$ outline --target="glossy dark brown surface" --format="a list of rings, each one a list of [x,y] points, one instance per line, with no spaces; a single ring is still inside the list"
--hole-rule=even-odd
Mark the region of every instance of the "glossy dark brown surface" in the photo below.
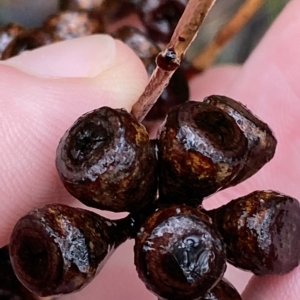
[[[127,111],[120,109],[115,110],[107,107],[102,107],[86,114],[79,118],[61,139],[57,151],[56,165],[60,176],[67,190],[75,197],[87,205],[102,209],[114,211],[135,211],[154,199],[156,194],[157,182],[157,163],[154,148],[144,127],[137,122]]]
[[[2,58],[3,60],[18,55],[24,51],[28,50],[32,50],[52,43],[56,41],[57,40],[52,34],[41,28],[37,28],[35,29],[30,29],[26,30],[18,35],[11,41],[2,54]]]
[[[96,214],[82,209],[72,208],[64,205],[54,204],[40,209],[36,209],[32,211],[27,215],[20,219],[14,228],[11,238],[9,250],[12,261],[13,268],[20,281],[29,289],[41,296],[45,296],[68,293],[79,290],[89,283],[100,270],[116,247],[128,238],[128,232],[126,227],[118,226],[113,221],[103,218]]]
[[[275,153],[277,142],[272,131],[267,124],[262,121],[241,103],[230,98],[223,96],[212,95],[204,99],[204,102],[217,107],[228,113],[233,118],[248,140],[248,153],[246,161],[243,168],[238,173],[236,177],[231,181],[230,185],[233,186],[245,180],[250,177],[263,167],[268,162],[272,159]]]
[[[203,198],[217,191],[228,184],[236,175],[237,171],[241,168],[244,163],[248,148],[246,139],[242,132],[232,117],[218,108],[202,102],[189,101],[170,110],[166,121],[161,128],[158,137],[158,143],[160,170],[160,196],[170,198],[170,203],[185,203],[194,206],[201,204]]]
[[[174,206],[157,209],[145,222],[142,226],[137,236],[134,249],[135,253],[135,263],[138,274],[145,284],[147,288],[162,299],[185,300],[199,299],[220,280],[225,270],[225,253],[223,244],[220,237],[211,224],[208,216],[192,208],[183,205],[179,206]]]
[[[146,0],[142,0],[138,8],[138,12],[140,16],[142,22],[145,27],[150,38],[157,42],[167,43],[170,39],[177,24],[185,8],[188,1],[186,0],[164,0],[158,1]]]
[[[17,278],[12,268],[9,255],[8,246],[4,246],[6,247],[0,248],[0,300],[37,300],[37,297],[34,295],[23,286]]]
[[[104,0],[101,9],[103,13],[103,16],[107,22],[113,22],[121,19],[124,17],[128,16],[128,15],[136,13],[136,9],[140,8],[140,4],[141,0],[119,0],[115,1],[109,0]]]
[[[135,12],[137,6],[140,2],[140,0],[116,0],[118,1],[110,0],[59,0],[59,9],[63,11],[68,11],[85,10],[91,12],[95,16],[99,17],[104,18],[106,22],[112,22],[124,17]]]
[[[2,56],[2,54],[8,45],[14,38],[25,30],[25,28],[15,23],[12,23],[0,28],[0,60]]]
[[[202,300],[242,300],[241,296],[231,283],[224,278],[223,279],[219,281],[217,285],[210,291],[204,295],[201,299]]]
[[[83,11],[71,11],[61,12],[52,16],[48,17],[44,24],[44,28],[50,32],[61,40],[64,40],[76,38],[98,33],[105,33],[105,28],[103,22],[100,17],[94,18],[89,12],[81,10]]]
[[[209,212],[213,217],[214,222],[218,228],[226,244],[227,258],[230,263],[239,268],[252,271],[255,275],[284,274],[289,272],[299,265],[300,261],[300,221],[300,206],[298,200],[288,196],[272,191],[256,191],[250,194],[232,201],[222,207]]]

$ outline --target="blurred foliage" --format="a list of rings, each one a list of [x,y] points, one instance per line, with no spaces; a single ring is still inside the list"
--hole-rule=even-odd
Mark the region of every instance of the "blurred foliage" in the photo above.
[[[215,63],[243,63],[261,39],[274,20],[283,9],[289,0],[268,0],[242,30],[227,44]],[[212,9],[201,29],[195,43],[188,53],[189,59],[192,59],[203,48],[211,41],[217,32],[235,13],[244,0],[219,0]]]
[[[253,49],[257,44],[271,24],[289,0],[268,0],[254,17],[226,46],[215,63],[243,63]],[[28,27],[34,27],[39,26],[46,17],[57,10],[57,0],[0,0],[0,26],[12,21],[14,21]],[[238,8],[245,0],[219,0],[212,9],[200,31],[195,43],[188,53],[189,60],[198,53],[213,37],[221,26],[228,21]]]

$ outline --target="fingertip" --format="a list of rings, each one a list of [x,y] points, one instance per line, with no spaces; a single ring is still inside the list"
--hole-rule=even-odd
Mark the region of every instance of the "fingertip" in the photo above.
[[[24,72],[43,77],[94,77],[115,65],[120,63],[125,58],[131,62],[136,63],[131,50],[120,42],[114,39],[110,35],[102,34],[93,35],[69,40],[61,42],[57,42],[47,46],[38,48],[32,51],[26,51],[17,56],[11,58],[0,63],[7,65],[12,66]]]
[[[142,62],[132,50],[122,42],[114,39],[110,35],[99,34],[60,42],[30,51],[26,51],[17,56],[0,63],[0,69],[6,67],[13,67],[16,71],[25,74],[25,83],[29,76],[28,75],[36,77],[36,79],[57,80],[53,87],[59,89],[59,84],[66,84],[62,87],[67,92],[71,85],[75,88],[85,87],[88,95],[90,89],[92,95],[99,94],[99,101],[106,105],[121,107],[128,109],[135,103],[142,92],[148,80],[148,76]],[[109,102],[105,102],[106,97],[101,97],[101,95],[110,93]],[[54,83],[46,82],[47,85]]]
[[[191,99],[193,100],[202,101],[206,97],[213,94],[221,95],[225,94],[226,90],[233,84],[239,73],[242,67],[237,65],[227,65],[225,66],[220,66],[214,67],[197,76],[190,81]]]
[[[285,299],[292,300],[299,300],[300,288],[299,283],[300,269],[296,268],[291,272],[285,275],[281,276],[262,276],[264,277],[253,276],[246,287],[242,295],[242,300],[268,300],[266,299],[279,300]]]
[[[145,87],[148,80],[148,76],[145,68],[141,60],[137,58],[136,54],[122,42],[118,40],[115,40],[116,52],[114,64],[94,78],[101,86],[101,89],[109,90],[115,102],[112,105],[130,110],[132,106],[138,99],[144,90]]]

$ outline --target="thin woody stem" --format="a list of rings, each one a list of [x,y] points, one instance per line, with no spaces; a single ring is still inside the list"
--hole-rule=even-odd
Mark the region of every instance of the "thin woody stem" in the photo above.
[[[204,19],[215,1],[216,0],[190,0],[187,5],[185,10],[180,20],[179,21],[171,39],[166,48],[166,50],[160,53],[157,58],[157,66],[149,80],[145,90],[133,107],[131,113],[136,117],[138,121],[142,121],[168,84],[171,77],[180,64],[188,48],[194,39]]]
[[[227,42],[239,32],[244,26],[253,16],[266,0],[246,0],[245,2],[227,24],[225,24],[217,34],[211,43],[193,60],[192,64],[195,69],[202,71],[208,68],[212,64]]]

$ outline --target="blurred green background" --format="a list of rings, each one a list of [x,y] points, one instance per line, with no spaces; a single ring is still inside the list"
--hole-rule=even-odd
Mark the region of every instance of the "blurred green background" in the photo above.
[[[256,15],[238,35],[228,43],[221,54],[215,63],[243,63],[264,34],[267,29],[289,0],[268,0]],[[39,26],[48,15],[57,11],[57,0],[0,0],[0,26],[13,21],[28,27],[34,27]],[[218,0],[208,16],[198,35],[196,42],[190,50],[187,57],[190,59],[206,45],[208,44],[222,24],[226,23],[236,11],[240,5],[245,1],[243,0]]]

